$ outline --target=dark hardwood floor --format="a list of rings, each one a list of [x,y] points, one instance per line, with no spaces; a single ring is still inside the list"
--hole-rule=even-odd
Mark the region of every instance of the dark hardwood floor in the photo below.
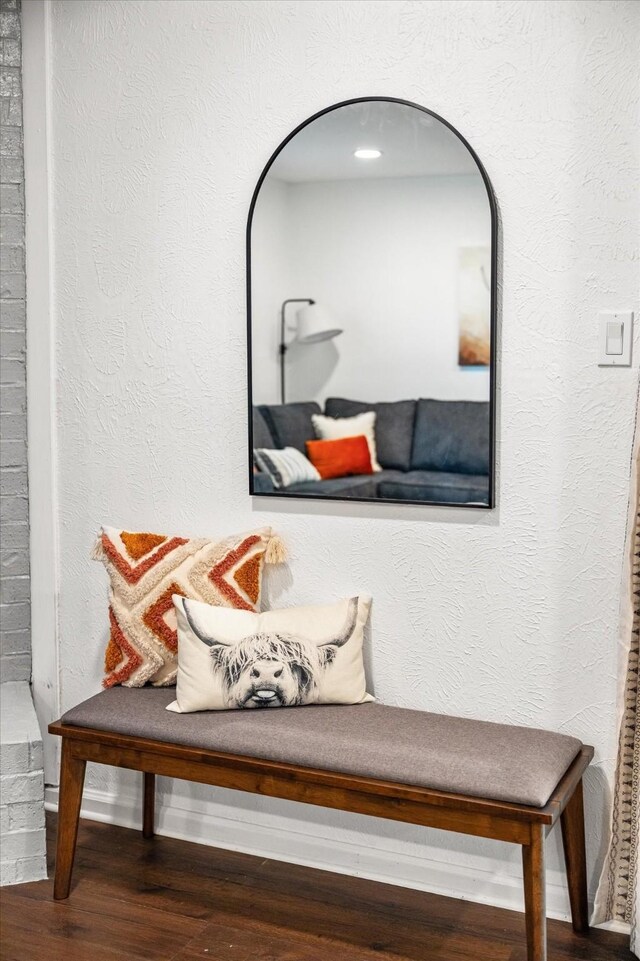
[[[161,837],[146,842],[138,832],[82,820],[71,897],[65,903],[52,901],[52,880],[1,889],[2,917],[0,959],[9,961],[261,961],[525,961],[524,915],[512,912]],[[624,937],[596,930],[588,937],[574,936],[569,925],[551,920],[549,927],[549,961],[634,961]],[[49,849],[53,852],[54,818],[48,819]]]

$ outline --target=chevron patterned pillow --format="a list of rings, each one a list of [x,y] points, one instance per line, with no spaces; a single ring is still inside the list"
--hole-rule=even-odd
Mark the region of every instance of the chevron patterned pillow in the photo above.
[[[119,684],[130,687],[142,687],[148,682],[155,686],[170,686],[176,683],[178,638],[176,617],[172,596],[176,594],[212,605],[258,612],[260,604],[263,563],[280,563],[284,558],[283,542],[268,528],[216,541],[119,530],[103,526],[92,556],[104,563],[110,578],[110,639],[106,650],[104,688]]]

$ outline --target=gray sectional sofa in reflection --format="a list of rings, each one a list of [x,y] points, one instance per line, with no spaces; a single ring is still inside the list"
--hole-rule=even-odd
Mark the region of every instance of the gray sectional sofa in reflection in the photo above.
[[[451,503],[488,504],[490,461],[490,411],[488,402],[448,401],[425,399],[377,403],[368,403],[339,398],[328,398],[324,410],[315,402],[293,403],[282,405],[258,405],[253,408],[253,448],[271,448],[291,446],[306,454],[305,442],[316,438],[311,417],[320,412],[334,418],[350,417],[371,410],[376,412],[376,435],[377,455],[382,471],[369,475],[358,475],[294,484],[279,493],[342,498],[363,498]],[[255,494],[272,493],[275,489],[269,476],[263,473],[253,474],[253,490]]]

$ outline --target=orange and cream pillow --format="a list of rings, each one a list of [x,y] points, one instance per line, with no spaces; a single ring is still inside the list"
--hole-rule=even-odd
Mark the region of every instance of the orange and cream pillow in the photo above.
[[[330,440],[314,440],[306,442],[307,455],[312,464],[316,469],[321,479],[326,479],[351,475],[365,475],[373,473],[370,451],[367,438],[363,435]]]
[[[334,418],[320,414],[313,414],[311,420],[318,439],[323,440],[332,440],[363,435],[366,437],[369,448],[372,468],[374,472],[380,472],[382,469],[377,459],[375,428],[377,415],[375,411],[368,411],[350,417]]]
[[[155,686],[170,686],[176,683],[178,637],[173,595],[179,595],[211,605],[255,612],[260,609],[263,563],[280,563],[284,558],[282,543],[268,528],[215,541],[207,538],[188,538],[141,532],[131,532],[103,526],[92,555],[103,562],[110,577],[110,639],[106,650],[104,688],[119,684],[130,687],[141,687],[149,682]]]

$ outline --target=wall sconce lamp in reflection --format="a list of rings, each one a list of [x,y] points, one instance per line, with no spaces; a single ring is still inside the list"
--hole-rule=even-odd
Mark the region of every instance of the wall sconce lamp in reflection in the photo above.
[[[297,311],[296,317],[297,323],[293,343],[309,345],[332,339],[342,333],[342,329],[332,326],[333,321],[331,315],[310,298],[291,298],[284,301],[281,308],[281,324],[279,354],[280,366],[280,391],[282,404],[286,403],[285,380],[285,360],[287,351],[291,345],[286,342],[286,333],[285,317],[287,305],[293,303],[302,303],[308,305]]]

